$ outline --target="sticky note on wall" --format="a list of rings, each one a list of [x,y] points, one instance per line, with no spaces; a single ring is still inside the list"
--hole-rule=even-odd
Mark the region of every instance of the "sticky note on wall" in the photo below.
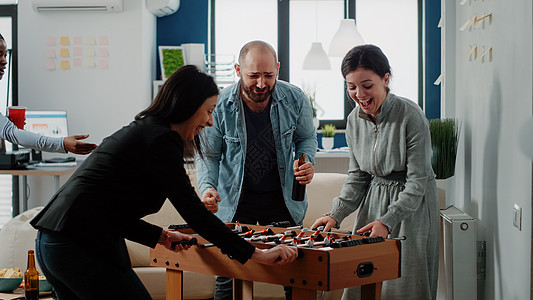
[[[55,60],[47,60],[46,63],[46,69],[49,70],[55,70],[56,68]]]
[[[48,37],[47,38],[47,45],[50,46],[56,46],[56,37],[50,36]]]
[[[101,59],[99,60],[98,61],[98,68],[101,69],[108,69],[108,63],[107,59]]]
[[[94,45],[95,43],[95,38],[92,36],[89,36],[85,37],[85,44],[88,45]]]
[[[47,49],[46,53],[46,57],[49,58],[56,58],[56,53],[55,49]]]
[[[87,47],[85,50],[85,55],[90,57],[94,57],[95,55],[95,49],[91,47]]]
[[[93,58],[86,58],[85,62],[85,66],[91,68],[95,67],[95,59]]]
[[[82,56],[82,47],[74,47],[73,52],[75,53],[72,55],[77,56]]]
[[[64,57],[65,58],[70,56],[69,53],[69,49],[67,48],[61,48],[60,51],[60,57]]]
[[[69,37],[65,36],[61,36],[63,37],[60,37],[60,45],[66,46],[70,44],[70,42]]]
[[[98,56],[103,57],[107,57],[108,55],[108,48],[99,48],[98,51]]]
[[[60,68],[63,70],[69,70],[70,68],[70,64],[69,60],[62,60],[60,63]]]
[[[74,58],[73,61],[73,66],[76,67],[81,67],[82,65],[82,58]]]
[[[99,39],[99,45],[108,45],[109,41],[108,43],[108,37],[106,36],[100,36]]]

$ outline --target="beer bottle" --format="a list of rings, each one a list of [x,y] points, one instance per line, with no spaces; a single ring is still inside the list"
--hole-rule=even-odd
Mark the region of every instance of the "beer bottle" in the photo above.
[[[292,199],[295,201],[303,201],[305,196],[305,185],[300,184],[299,181],[296,180],[296,176],[295,175],[293,182]],[[301,153],[299,157],[298,164],[299,167],[305,163],[305,154]]]
[[[28,250],[28,256],[27,269],[24,274],[24,280],[25,300],[39,300],[39,274],[36,268],[34,250]]]

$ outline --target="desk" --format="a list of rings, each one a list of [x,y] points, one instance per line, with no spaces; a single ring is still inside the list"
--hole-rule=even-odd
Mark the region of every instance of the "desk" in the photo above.
[[[28,196],[26,187],[27,183],[27,176],[54,176],[54,192],[58,191],[60,184],[60,176],[70,174],[74,172],[78,167],[78,165],[74,166],[48,167],[41,167],[29,166],[24,170],[0,170],[0,174],[7,174],[16,177],[18,183],[18,176],[22,176],[23,195],[22,196],[22,211],[26,211],[28,208]],[[12,213],[13,217],[20,213],[20,200],[18,194],[13,191],[13,195],[12,206],[13,211]]]

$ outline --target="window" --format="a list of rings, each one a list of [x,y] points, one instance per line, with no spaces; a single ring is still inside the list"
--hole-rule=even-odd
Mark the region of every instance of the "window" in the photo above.
[[[344,81],[340,72],[341,57],[329,57],[331,65],[331,70],[302,70],[303,61],[313,42],[321,42],[327,54],[330,42],[338,28],[340,22],[344,17],[345,0],[317,1],[313,0],[297,1],[292,0],[290,4],[290,82],[308,91],[314,92],[317,108],[317,118],[323,120],[344,120]]]
[[[235,54],[235,60],[242,45],[251,40],[261,39],[271,43],[274,48],[284,49],[284,45],[278,45],[277,37],[289,31],[288,63],[289,67],[288,77],[290,82],[307,90],[314,90],[318,107],[318,117],[321,121],[321,126],[325,123],[333,123],[339,128],[345,128],[346,117],[356,104],[352,101],[346,98],[343,79],[340,70],[342,57],[330,57],[331,70],[319,71],[302,70],[303,60],[310,48],[312,42],[321,42],[326,53],[341,19],[345,18],[347,2],[355,11],[357,27],[366,43],[371,43],[380,47],[388,58],[392,69],[391,92],[419,103],[419,81],[418,0],[289,0],[287,22],[278,22],[278,6],[284,1],[266,0],[210,0],[215,4],[214,47],[210,47],[218,54]],[[353,19],[353,12],[347,14]]]
[[[277,41],[277,0],[215,0],[215,33],[214,46],[216,55],[222,58],[227,63],[226,55],[231,55],[236,62],[239,52],[243,45],[252,40],[262,40],[268,42],[276,49],[278,44]]]
[[[374,44],[380,47],[387,57],[391,66],[392,72],[392,76],[390,86],[391,92],[399,96],[405,97],[418,103],[418,90],[419,86],[418,71],[418,0],[356,0],[356,14],[357,26],[366,43]]]

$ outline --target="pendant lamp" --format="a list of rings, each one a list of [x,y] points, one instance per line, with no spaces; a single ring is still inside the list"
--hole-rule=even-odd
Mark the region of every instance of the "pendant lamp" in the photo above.
[[[314,42],[311,44],[311,48],[304,58],[302,69],[305,70],[331,70],[331,65],[328,56],[324,50],[321,42]],[[315,21],[315,40],[318,40],[318,8],[317,1],[315,1],[316,20]]]
[[[351,49],[356,46],[364,43],[363,39],[357,29],[354,19],[342,19],[339,28],[335,34],[330,45],[329,50],[329,56],[344,57],[347,53]]]
[[[331,69],[331,65],[328,56],[324,50],[321,42],[313,42],[309,51],[304,58],[303,67],[304,70],[327,70]]]

